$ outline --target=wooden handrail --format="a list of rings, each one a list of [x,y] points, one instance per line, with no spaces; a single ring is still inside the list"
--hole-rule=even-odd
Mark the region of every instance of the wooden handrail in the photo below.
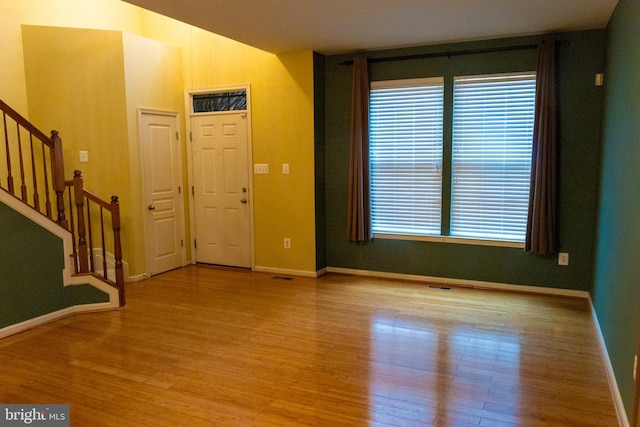
[[[5,165],[6,173],[6,185],[3,187],[3,181],[0,176],[0,188],[21,199],[24,203],[58,223],[62,228],[69,229],[65,214],[63,193],[65,188],[64,179],[64,166],[62,150],[62,142],[57,131],[53,130],[50,137],[47,136],[3,101],[0,99],[0,108],[3,120]],[[14,168],[16,160],[19,173],[20,187],[20,195],[16,194]],[[55,194],[57,215],[53,218],[51,197],[52,189]],[[44,191],[45,202],[44,211],[40,202],[40,188]],[[42,144],[39,148],[33,143],[38,141]],[[28,146],[26,140],[23,136],[28,136]],[[27,168],[31,169],[31,174],[27,173]],[[31,202],[28,193],[32,193]],[[29,161],[25,161],[25,157],[29,157]]]
[[[50,138],[0,99],[0,109],[2,113],[2,126],[0,132],[4,131],[4,144],[0,144],[0,157],[4,151],[4,159],[0,158],[0,172],[6,173],[6,179],[0,175],[0,188],[72,233],[74,267],[76,274],[91,274],[110,284],[118,289],[120,307],[125,305],[122,253],[120,237],[120,209],[117,196],[113,196],[109,204],[85,189],[80,171],[75,171],[73,179],[65,181],[62,142],[57,131],[53,130]],[[103,268],[101,273],[97,271],[94,261],[92,227],[100,229]],[[113,250],[115,272],[110,279],[107,266],[107,253],[106,234],[111,234],[113,238],[108,247]],[[90,208],[92,204],[100,208],[100,220],[92,226]],[[105,233],[105,217],[104,212],[108,213],[111,221],[108,233]],[[51,194],[55,193],[55,219],[53,212]],[[66,208],[65,192],[69,188],[68,196],[69,208]],[[44,191],[45,203],[40,203],[40,191]],[[19,194],[16,194],[16,185],[19,185]]]
[[[70,188],[69,195],[69,205],[75,207],[75,212],[70,212],[70,225],[74,238],[74,251],[73,255],[77,274],[92,274],[111,284],[118,289],[120,306],[125,306],[124,277],[122,257],[120,213],[119,201],[117,196],[112,196],[110,203],[103,200],[84,188],[83,179],[80,171],[75,170],[73,179],[65,182],[66,186]],[[114,271],[112,276],[109,275],[107,259],[107,244],[110,244],[113,251],[114,265]],[[102,253],[102,271],[98,269],[95,262],[94,249],[97,243]],[[107,229],[111,231],[113,238],[107,242],[106,233]],[[90,210],[93,203],[99,210],[98,215]],[[106,211],[110,216],[110,227],[107,226],[107,221],[104,214]],[[99,231],[99,243],[94,236],[93,231]],[[96,215],[99,220],[96,225],[95,219]]]
[[[13,109],[10,106],[0,99],[0,109],[7,115],[37,138],[50,147],[53,147],[53,144],[50,138],[32,124],[26,119]]]

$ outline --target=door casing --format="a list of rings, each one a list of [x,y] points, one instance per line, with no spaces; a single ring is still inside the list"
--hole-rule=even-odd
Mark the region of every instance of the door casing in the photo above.
[[[176,129],[178,136],[174,141],[174,146],[176,154],[177,180],[181,190],[180,194],[184,194],[185,188],[183,180],[182,155],[182,148],[180,126],[181,120],[178,112],[147,108],[138,108],[138,119],[140,154],[140,166],[141,198],[143,217],[143,222],[145,249],[146,275],[160,273],[152,271],[152,253],[151,242],[149,240],[149,229],[151,225],[147,213],[147,188],[148,184],[145,177],[145,168],[143,130],[142,126],[143,120],[143,115],[156,115],[174,117],[176,124]],[[185,217],[183,197],[178,197],[178,204],[175,209],[178,217],[178,225],[180,229],[180,238],[184,243],[185,231]],[[183,243],[180,248],[181,256],[180,266],[186,265],[186,259],[185,246]]]
[[[191,259],[187,261],[192,264],[196,264],[196,252],[195,241],[196,237],[195,220],[195,208],[193,196],[194,176],[193,163],[193,151],[191,145],[191,137],[192,133],[191,118],[195,115],[217,114],[215,113],[193,113],[193,107],[192,98],[194,94],[202,94],[219,92],[238,91],[242,90],[246,91],[247,107],[246,111],[247,139],[247,161],[249,166],[248,181],[248,189],[250,248],[250,260],[251,269],[255,267],[254,238],[253,178],[252,141],[251,100],[250,85],[249,83],[210,87],[206,88],[189,90],[185,91],[185,110],[188,117],[186,121],[186,131],[188,137],[184,139],[187,146],[188,183],[189,199],[189,212]]]

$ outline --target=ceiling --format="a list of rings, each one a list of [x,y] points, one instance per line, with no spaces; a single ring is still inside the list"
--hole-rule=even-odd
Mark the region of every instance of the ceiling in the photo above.
[[[438,43],[497,38],[563,31],[605,28],[618,0],[181,0],[124,0],[130,3],[272,53],[281,53],[304,50],[312,50],[325,54],[364,50],[414,46]]]

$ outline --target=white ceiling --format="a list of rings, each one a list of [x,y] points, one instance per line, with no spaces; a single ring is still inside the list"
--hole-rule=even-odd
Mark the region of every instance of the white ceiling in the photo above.
[[[605,28],[618,0],[180,0],[124,0],[130,3],[255,47],[274,53],[311,50],[326,54],[351,51],[413,46],[447,42],[496,38],[562,31]]]

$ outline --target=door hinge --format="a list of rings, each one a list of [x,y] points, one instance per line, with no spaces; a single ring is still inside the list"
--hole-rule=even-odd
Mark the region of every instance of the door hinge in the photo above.
[[[176,133],[176,140],[179,140],[179,134],[177,130]]]
[[[195,193],[193,185],[191,188],[192,192],[192,196],[195,196]]]
[[[189,133],[189,138],[191,142],[193,142],[193,138],[191,130]]]
[[[198,240],[194,239],[194,248],[197,248],[197,241]]]
[[[181,247],[184,247],[184,241],[185,240],[181,239]]]
[[[178,189],[179,194],[182,194],[181,190],[181,186],[179,186]]]

